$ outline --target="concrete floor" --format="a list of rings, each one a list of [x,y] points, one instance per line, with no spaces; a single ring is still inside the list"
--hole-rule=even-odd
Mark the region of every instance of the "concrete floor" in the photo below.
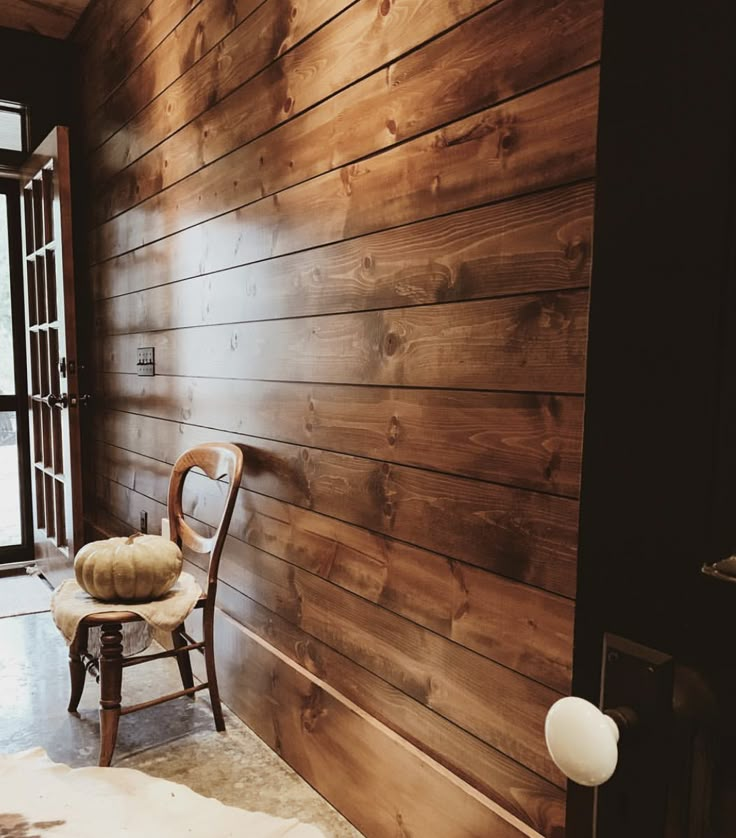
[[[279,817],[294,818],[320,827],[327,838],[361,838],[355,829],[233,714],[226,710],[226,733],[215,732],[208,702],[201,692],[195,700],[181,699],[122,718],[113,765],[138,769],[152,775],[182,783],[199,793],[245,809],[260,811]],[[97,706],[98,686],[89,677],[78,715],[67,713],[68,675],[66,647],[48,612],[0,618],[0,752],[11,753],[41,745],[52,759],[73,766],[96,765],[99,737]],[[135,703],[181,687],[176,664],[169,659],[126,670],[123,692],[123,703]],[[37,578],[27,577],[29,586],[45,584]],[[0,576],[0,587],[8,580]]]

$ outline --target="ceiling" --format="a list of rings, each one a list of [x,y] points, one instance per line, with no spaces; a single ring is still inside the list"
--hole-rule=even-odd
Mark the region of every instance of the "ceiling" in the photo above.
[[[69,35],[85,8],[89,4],[89,0],[0,0],[0,26],[28,31],[56,38],[63,39]]]

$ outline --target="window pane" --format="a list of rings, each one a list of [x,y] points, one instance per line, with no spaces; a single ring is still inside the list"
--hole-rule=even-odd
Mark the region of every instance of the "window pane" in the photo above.
[[[0,149],[12,151],[23,151],[22,115],[20,111],[0,109]]]
[[[14,380],[14,366],[12,332],[12,313],[11,306],[7,216],[7,198],[5,194],[0,194],[0,395],[13,395],[15,391]]]
[[[14,412],[0,412],[0,546],[21,544],[20,492],[16,421],[16,416]]]

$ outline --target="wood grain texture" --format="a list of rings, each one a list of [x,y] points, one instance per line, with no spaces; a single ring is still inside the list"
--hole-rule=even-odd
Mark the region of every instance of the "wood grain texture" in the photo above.
[[[151,0],[94,0],[84,10],[70,36],[80,56],[80,70],[87,68],[94,69],[102,64],[106,55],[125,34],[149,5]],[[79,85],[80,105],[84,95],[84,84]]]
[[[308,88],[312,105],[350,83],[486,6],[490,0],[458,0],[451,4],[437,4],[429,0],[357,0],[308,0],[296,7],[287,0],[274,0],[262,8],[262,15],[248,22],[249,38],[238,30],[221,45],[220,53],[167,90],[180,95],[169,99],[161,112],[160,105],[152,103],[126,127],[127,143],[122,137],[102,145],[93,162],[106,177],[137,159],[153,147],[221,101],[274,59],[281,55],[281,59],[266,69],[270,91],[258,100],[251,94],[226,106],[253,115],[265,106],[274,123],[290,117],[297,106],[297,98]],[[289,51],[301,38],[343,10],[331,26],[316,32],[304,49]],[[260,57],[260,66],[242,55],[243,47]],[[415,34],[407,46],[401,36],[407,30]],[[350,54],[350,62],[335,61],[335,56]],[[305,25],[312,16],[313,26]],[[298,8],[297,14],[292,16],[292,8]],[[319,8],[324,12],[318,19]]]
[[[528,771],[396,689],[322,643],[228,586],[223,584],[220,600],[223,610],[259,636],[266,638],[282,652],[339,690],[351,700],[434,758],[543,835],[554,836],[564,823],[564,791]],[[425,799],[421,792],[417,799]],[[191,564],[187,568],[196,572]]]
[[[0,26],[15,29],[23,30],[54,38],[65,39],[71,32],[90,0],[3,0],[0,10]]]
[[[566,596],[574,596],[577,510],[577,501],[434,473],[264,440],[248,452],[245,485],[255,491],[430,550]],[[156,498],[168,478],[169,465],[159,460],[109,444],[99,443],[96,450],[98,473]]]
[[[158,373],[163,375],[373,384],[378,385],[513,390],[579,393],[583,390],[587,311],[587,291],[577,291],[435,306],[266,322],[247,323],[109,337],[100,349],[99,369],[106,372],[135,372],[136,346],[153,346],[156,352]]]
[[[197,138],[203,162],[218,161],[198,169],[195,156],[175,153],[174,145],[192,141],[193,124],[123,172],[105,190],[109,216],[138,203],[136,209],[109,222],[94,233],[102,253],[107,242],[125,238],[129,249],[144,237],[160,237],[208,219],[389,146],[520,93],[553,76],[562,76],[597,59],[599,22],[589,11],[599,6],[598,0],[534,0],[516,0],[498,4],[415,52],[334,96],[324,105],[294,118],[251,143],[262,128],[270,123],[268,114],[255,112],[251,102],[270,81],[263,75],[249,83],[249,119],[234,126],[208,124],[205,135]],[[524,60],[518,60],[518,41],[524,32]],[[233,146],[247,141],[247,145],[218,159]],[[552,55],[546,47],[552,38],[559,47]],[[96,206],[103,212],[104,200]],[[161,166],[164,154],[168,165]]]
[[[388,835],[400,830],[407,834],[432,834],[432,830],[462,838],[490,834],[504,838],[522,834],[489,804],[463,784],[457,783],[434,763],[353,705],[349,704],[323,682],[270,651],[269,645],[231,619],[221,615],[215,627],[219,657],[229,662],[223,669],[223,683],[237,711],[255,731],[328,799],[340,800],[343,812],[367,835]],[[418,802],[417,789],[435,801],[431,808]],[[333,771],[335,754],[340,754],[342,771]],[[352,748],[345,749],[345,742],[353,743]]]
[[[255,492],[243,490],[229,532],[237,538],[311,572],[484,655],[559,690],[569,690],[572,619],[572,602],[395,540]],[[222,496],[207,483],[192,475],[186,509],[208,525],[215,525]],[[135,485],[159,500],[164,490],[166,468],[160,468],[160,476]],[[128,473],[121,470],[119,459],[117,469],[109,471],[128,485],[134,484]],[[133,434],[106,430],[104,436],[125,442]],[[185,435],[178,443],[181,451],[193,444],[197,437]],[[145,436],[155,432],[150,423],[142,423],[141,430]]]
[[[205,427],[211,435],[219,432],[244,434],[252,438],[264,438],[424,468],[576,497],[579,490],[583,400],[579,397],[548,395],[364,387],[158,376],[152,378],[113,373],[100,375],[96,388],[107,407],[133,415],[116,417],[116,423],[143,424],[145,415]],[[108,421],[106,412],[100,421]]]
[[[169,69],[168,64],[173,57],[169,50],[162,51],[164,78],[174,76],[173,81],[156,95],[149,79],[155,84],[157,56],[153,57],[151,70],[142,73],[139,85],[128,85],[101,107],[87,134],[92,147],[99,146],[90,158],[103,178],[129,164],[262,70],[292,43],[299,41],[344,8],[344,0],[304,0],[298,14],[292,17],[290,0],[270,0],[257,7],[254,12],[228,34],[228,28],[234,21],[231,4],[220,4],[218,16],[210,18],[206,13],[183,28],[190,30],[189,43],[214,42],[215,48],[200,54],[201,60],[188,62],[179,76],[175,74],[175,65]],[[215,30],[214,38],[206,35],[208,27]],[[118,131],[125,125],[125,132]]]
[[[149,290],[128,300],[97,305],[98,329],[103,334],[146,330],[163,326],[171,328],[239,320],[256,320],[464,300],[491,296],[583,286],[589,283],[592,248],[593,188],[590,181],[418,223],[219,272],[213,276],[195,276],[173,288],[165,281],[172,278],[164,262],[158,271],[95,271],[93,292],[98,299]]]
[[[179,81],[188,70],[203,59],[211,65],[221,59],[227,63],[228,57],[220,54],[224,48],[223,40],[255,11],[264,0],[187,0],[186,5],[157,7],[154,0],[140,19],[141,23],[131,28],[126,37],[131,43],[125,44],[115,53],[110,78],[119,77],[121,83],[106,100],[94,102],[95,91],[91,91],[85,100],[89,120],[85,131],[90,147],[95,148],[121,129],[145,107],[161,96],[167,96],[166,89],[176,84],[180,98],[185,88],[184,80]],[[172,99],[168,99],[160,112],[170,113]],[[164,39],[159,37],[162,30],[170,30]],[[126,127],[125,136],[129,136],[133,129]]]
[[[231,585],[398,688],[512,758],[533,769],[548,779],[562,784],[563,780],[546,752],[543,729],[546,712],[559,694],[419,627],[354,595],[342,591],[315,576],[256,550],[235,550],[223,578]],[[488,695],[494,695],[493,705],[489,708]]]
[[[181,278],[210,270],[217,270],[372,232],[593,175],[598,83],[598,68],[592,68],[404,144],[369,160],[338,169],[235,211],[183,231],[100,265],[102,271],[152,270],[155,265],[168,265],[171,278]],[[124,252],[125,241],[112,243],[109,249],[89,254],[93,262]]]
[[[341,590],[323,579],[256,549],[230,539],[225,550],[221,574],[226,583],[413,698],[512,758],[523,763],[558,785],[564,785],[564,778],[552,764],[544,745],[543,725],[547,709],[559,697],[558,693],[420,627],[387,610]],[[204,571],[206,566],[203,558],[187,554]],[[494,694],[494,708],[489,713],[488,694]]]
[[[149,11],[120,37],[112,96],[86,85],[81,97],[93,111],[86,140],[99,148],[86,159],[94,208],[87,243],[95,308],[97,407],[90,441],[97,503],[90,524],[129,529],[143,508],[157,527],[172,463],[186,447],[219,438],[245,445],[247,466],[223,555],[220,606],[281,664],[324,680],[326,691],[370,725],[382,723],[445,770],[436,799],[463,780],[541,835],[558,838],[564,828],[563,781],[544,751],[542,721],[548,703],[569,690],[575,591],[581,431],[593,219],[601,0],[304,0],[266,0],[240,21],[222,0],[182,5],[178,24],[173,8],[154,0]],[[404,764],[393,754],[381,775],[360,724],[321,744],[305,733],[294,763],[344,811],[350,810],[350,784],[332,782],[367,758],[367,799],[382,799],[381,777]],[[228,697],[242,715],[273,731],[274,747],[305,705],[297,690],[245,682],[235,644],[221,652]],[[222,504],[222,486],[193,474],[183,496],[185,511],[206,536]],[[398,796],[388,817],[365,823],[369,837],[437,831],[433,822],[398,820]],[[446,834],[497,834],[451,797]],[[155,347],[156,377],[135,377],[136,349]],[[413,789],[417,810],[432,811],[426,785]]]
[[[260,636],[266,638],[282,652],[320,678],[328,682],[354,702],[430,755],[543,835],[554,835],[564,822],[564,791],[525,769],[350,660],[225,583],[218,588],[218,604],[225,612]],[[165,506],[120,485],[98,478],[99,499],[117,510],[124,520],[102,513],[103,537],[127,532],[136,523],[137,509],[146,509],[152,526],[159,527],[161,517],[166,514]],[[186,569],[203,581],[203,573],[196,565],[186,562]],[[231,704],[232,700],[226,686],[222,692]]]
[[[91,125],[90,120],[96,109],[136,70],[143,64],[151,53],[182,21],[201,0],[186,0],[182,3],[173,3],[168,0],[152,0],[126,32],[114,43],[99,71],[88,79],[82,94],[81,105],[87,128]]]

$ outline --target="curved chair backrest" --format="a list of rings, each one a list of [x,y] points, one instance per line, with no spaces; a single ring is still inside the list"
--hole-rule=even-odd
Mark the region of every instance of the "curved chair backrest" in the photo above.
[[[205,443],[187,450],[176,460],[171,473],[168,495],[168,509],[171,539],[180,547],[186,547],[197,553],[210,555],[208,574],[208,595],[216,586],[220,556],[230,522],[242,476],[244,461],[242,449],[237,445],[229,443]],[[190,469],[199,467],[213,481],[223,477],[229,477],[229,484],[221,520],[213,536],[206,538],[190,527],[184,519],[182,505],[182,494],[185,478]]]

